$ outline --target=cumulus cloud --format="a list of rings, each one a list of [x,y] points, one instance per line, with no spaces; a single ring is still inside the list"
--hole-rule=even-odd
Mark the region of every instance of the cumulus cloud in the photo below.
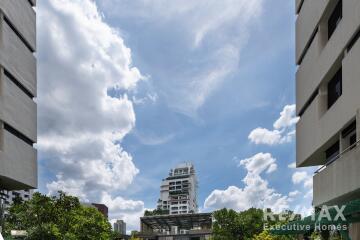
[[[252,142],[256,144],[261,144],[274,145],[283,142],[283,140],[284,140],[280,131],[276,130],[271,131],[265,128],[257,128],[252,131],[251,132],[248,137],[250,140]]]
[[[298,184],[303,183],[304,188],[313,190],[312,189],[313,187],[313,178],[308,172],[304,171],[296,171],[292,176],[292,181],[294,184]]]
[[[293,126],[294,125],[298,122],[299,118],[297,117],[296,116],[296,105],[286,105],[283,110],[280,114],[280,118],[276,120],[273,126],[276,129],[281,129]]]
[[[262,178],[261,175],[263,172],[270,173],[277,169],[276,160],[268,153],[259,153],[250,158],[244,159],[239,162],[239,166],[243,166],[247,170],[247,174],[243,180],[244,188],[240,188],[236,186],[230,186],[224,190],[215,190],[206,198],[204,205],[205,209],[217,209],[225,207],[234,209],[239,211],[247,209],[251,207],[264,208],[271,208],[275,211],[279,212],[282,210],[289,208],[289,198],[279,193],[274,189],[270,187],[268,181]]]
[[[297,168],[296,167],[296,162],[294,162],[290,164],[289,163],[288,168],[293,169]]]
[[[250,158],[244,159],[239,161],[239,166],[244,166],[246,170],[250,173],[258,175],[265,171],[265,169],[267,173],[271,173],[277,169],[276,159],[272,157],[270,153],[258,153]]]
[[[171,49],[167,48],[167,58],[159,74],[165,78],[156,79],[157,84],[162,88],[161,94],[172,109],[192,117],[197,116],[197,110],[205,104],[208,98],[216,92],[229,77],[233,73],[238,70],[241,51],[247,44],[252,27],[257,23],[262,13],[264,0],[249,1],[245,0],[226,0],[222,1],[210,0],[185,1],[181,0],[166,1],[162,0],[149,1],[145,0],[122,1],[114,0],[103,0],[98,3],[112,18],[121,21],[131,21],[135,19],[146,28],[166,29],[166,44],[172,44]],[[176,52],[178,44],[181,49],[182,53]],[[184,52],[190,57],[183,58]],[[176,37],[176,41],[172,40],[172,36]],[[158,38],[153,42],[159,42]],[[177,59],[174,63],[172,58]],[[200,55],[198,51],[203,51]],[[167,68],[172,70],[167,72]],[[160,42],[164,41],[163,37]]]
[[[303,171],[298,171],[294,173],[292,177],[292,180],[294,184],[297,184],[303,182],[307,179],[308,179],[308,175],[307,172]]]
[[[254,143],[257,144],[275,145],[280,144],[291,142],[295,135],[295,131],[294,127],[296,123],[297,123],[299,119],[296,115],[296,105],[286,105],[281,112],[279,118],[275,121],[273,125],[274,129],[272,130],[267,129],[259,127],[251,131],[248,137],[249,140]]]
[[[139,218],[143,215],[145,210],[143,201],[136,201],[123,198],[119,196],[114,198],[106,192],[102,192],[101,202],[108,206],[110,214],[109,217],[112,223],[116,221],[117,219],[121,219],[125,221],[127,225],[127,229],[138,229],[139,222]]]
[[[134,127],[136,119],[132,103],[128,98],[126,93],[135,89],[142,76],[137,68],[132,66],[131,51],[125,44],[118,31],[106,24],[95,3],[90,0],[51,0],[40,2],[38,8],[38,43],[42,46],[39,50],[38,113],[39,121],[38,138],[38,147],[40,160],[55,177],[46,185],[50,194],[60,190],[73,194],[86,201],[101,201],[100,197],[105,191],[104,200],[109,200],[109,195],[129,186],[139,171],[133,163],[132,156],[121,147],[120,142]],[[131,211],[134,206],[138,208],[142,207],[141,203],[123,199],[119,197],[113,200],[121,206],[128,206],[127,210]],[[118,90],[122,92],[117,98],[108,94],[109,89]]]
[[[289,193],[289,197],[294,197],[298,196],[301,192],[297,190],[293,191]]]

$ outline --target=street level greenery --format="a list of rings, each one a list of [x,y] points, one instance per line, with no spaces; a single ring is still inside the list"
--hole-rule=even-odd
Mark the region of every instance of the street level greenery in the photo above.
[[[266,221],[264,219],[264,213],[262,209],[251,208],[245,211],[239,212],[229,209],[225,208],[214,212],[213,237],[214,240],[295,240],[296,238],[292,236],[275,236],[271,235],[266,231],[264,229],[264,224],[274,225],[287,223],[293,217],[293,212],[289,211],[282,214],[286,218],[283,220],[279,220],[281,219],[278,214],[274,214],[274,219]]]
[[[9,207],[5,222],[5,238],[10,238],[10,230],[25,230],[27,234],[26,240],[107,240],[112,238],[111,226],[107,219],[95,208],[82,205],[77,197],[69,196],[62,192],[55,196],[46,196],[36,192],[30,201],[23,201],[19,198],[15,199],[14,203]]]

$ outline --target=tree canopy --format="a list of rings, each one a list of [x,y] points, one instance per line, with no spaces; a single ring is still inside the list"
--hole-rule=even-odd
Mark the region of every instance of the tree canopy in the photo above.
[[[254,208],[251,208],[245,211],[239,212],[229,209],[225,208],[214,212],[213,237],[214,240],[291,240],[296,238],[289,236],[273,236],[263,229],[265,223],[263,210]],[[278,224],[283,222],[279,220],[279,216],[274,213],[274,219],[268,222],[266,222],[270,225]],[[284,213],[286,219],[285,222],[289,220],[292,214],[291,210]]]
[[[31,240],[80,240],[101,240],[110,239],[111,235],[111,225],[103,215],[95,208],[81,205],[78,198],[66,195],[65,193],[59,192],[59,195],[50,197],[39,193],[35,193],[31,200],[25,202],[20,199],[16,200],[9,208],[5,221],[5,236],[9,236],[11,230],[26,230],[28,235],[26,239]]]

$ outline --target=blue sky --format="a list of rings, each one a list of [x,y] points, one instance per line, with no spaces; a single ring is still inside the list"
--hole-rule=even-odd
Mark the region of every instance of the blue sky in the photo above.
[[[47,3],[40,2],[38,10],[39,72],[39,169],[40,191],[47,193],[63,190],[80,197],[86,201],[103,201],[109,206],[111,219],[124,218],[133,229],[137,228],[137,218],[145,208],[154,208],[159,195],[160,182],[176,164],[186,161],[195,163],[199,182],[199,205],[204,212],[223,207],[230,207],[240,210],[253,206],[262,207],[276,205],[294,209],[299,206],[310,208],[311,198],[311,169],[294,169],[288,166],[295,161],[295,97],[294,30],[295,24],[294,1],[236,0],[220,1],[191,1],[103,0],[94,2],[89,0],[52,0]]]

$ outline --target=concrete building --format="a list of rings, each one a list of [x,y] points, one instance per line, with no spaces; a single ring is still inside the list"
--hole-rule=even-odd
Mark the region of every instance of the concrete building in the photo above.
[[[212,233],[212,213],[198,213],[194,214],[179,214],[171,215],[149,216],[145,216],[140,219],[141,229],[140,233],[136,234],[136,238],[137,237],[144,240],[204,240],[211,239]]]
[[[108,219],[108,207],[104,204],[95,203],[91,203],[91,206],[95,207],[99,212],[103,214],[106,219]]]
[[[193,164],[189,163],[183,163],[170,170],[169,176],[165,179],[163,179],[160,189],[160,198],[158,201],[158,209],[160,209],[171,215],[178,214],[198,213],[197,196],[197,181],[195,171]]]
[[[34,9],[36,2],[35,0],[0,0],[0,189],[7,190],[20,190],[37,188],[37,152],[33,145],[37,140],[37,109],[36,104],[33,100],[37,93],[36,60],[34,54],[36,50],[36,14]]]
[[[12,204],[17,197],[21,198],[23,201],[27,201],[31,199],[33,194],[33,190],[20,190],[18,191],[4,191],[4,202],[5,206],[8,206]]]
[[[114,224],[113,229],[114,227],[114,231],[119,233],[123,235],[126,235],[126,223],[122,220],[117,220]]]
[[[360,198],[360,149],[358,145],[360,134],[360,45],[359,37],[360,33],[360,0],[296,0],[296,11],[297,15],[296,26],[296,62],[298,66],[296,74],[296,95],[297,115],[301,117],[297,125],[296,147],[297,151],[297,167],[322,166],[315,174],[313,178],[314,190],[314,206],[345,204]],[[359,224],[351,223],[350,230],[353,239],[360,239],[360,231]]]

